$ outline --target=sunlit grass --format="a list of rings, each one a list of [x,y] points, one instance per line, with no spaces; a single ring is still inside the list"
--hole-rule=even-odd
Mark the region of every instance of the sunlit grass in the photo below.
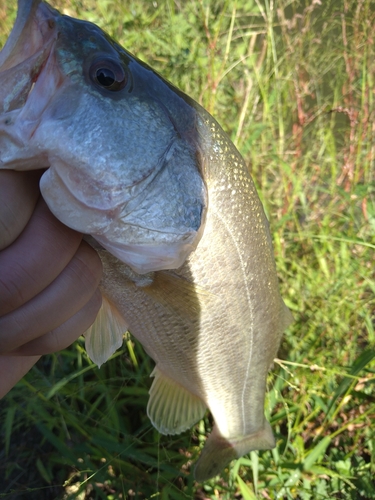
[[[89,362],[80,341],[68,350],[43,359],[0,405],[2,448],[0,458],[3,498],[145,498],[176,499],[195,498],[344,499],[375,498],[375,278],[375,233],[374,102],[375,52],[374,37],[375,5],[371,0],[339,2],[278,1],[160,1],[60,0],[53,4],[67,14],[97,23],[122,44],[211,111],[246,157],[270,221],[282,293],[296,320],[287,331],[270,377],[266,410],[276,434],[277,449],[248,455],[225,469],[221,478],[196,486],[188,472],[212,423],[208,416],[190,433],[175,437],[159,436],[145,415],[152,364],[138,343],[129,343],[99,370]],[[14,8],[0,4],[0,42],[4,42],[14,19]]]

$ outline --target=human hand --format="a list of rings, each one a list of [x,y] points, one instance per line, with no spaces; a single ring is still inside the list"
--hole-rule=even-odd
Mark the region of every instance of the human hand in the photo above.
[[[82,238],[81,234],[65,226],[56,219],[40,196],[39,185],[40,172],[19,172],[4,170],[0,172],[0,398],[6,394],[18,380],[22,378],[43,354],[51,353],[65,348],[77,339],[94,321],[101,304],[101,296],[98,287],[102,272],[101,261],[97,254]]]

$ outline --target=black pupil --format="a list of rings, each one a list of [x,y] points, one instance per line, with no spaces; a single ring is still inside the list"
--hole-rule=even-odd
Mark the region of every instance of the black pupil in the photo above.
[[[101,68],[97,70],[96,75],[97,81],[104,87],[109,87],[114,84],[115,80],[116,81],[114,72],[111,69],[107,68]]]

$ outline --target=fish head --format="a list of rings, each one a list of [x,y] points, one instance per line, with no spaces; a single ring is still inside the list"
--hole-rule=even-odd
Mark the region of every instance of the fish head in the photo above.
[[[40,185],[42,195],[55,216],[71,228],[90,235],[115,256],[140,273],[180,267],[197,245],[203,233],[207,208],[207,191],[202,172],[202,155],[197,129],[197,112],[187,97],[115,42],[96,25],[65,16],[41,0],[19,0],[19,9],[15,25],[0,55],[0,167],[22,170],[45,168]]]

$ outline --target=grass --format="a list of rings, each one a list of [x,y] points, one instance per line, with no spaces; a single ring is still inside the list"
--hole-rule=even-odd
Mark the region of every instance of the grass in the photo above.
[[[273,451],[253,452],[230,465],[219,478],[197,486],[187,473],[212,425],[208,415],[192,431],[176,437],[160,436],[151,426],[145,413],[152,363],[135,340],[129,336],[123,347],[99,370],[90,362],[80,341],[64,352],[44,357],[0,404],[0,478],[0,498],[77,499],[268,499],[375,499],[375,167],[374,106],[375,52],[374,36],[375,4],[373,0],[316,1],[298,0],[177,1],[59,0],[53,4],[68,14],[93,21],[213,113],[247,159],[270,221],[282,293],[296,320],[286,333],[278,357],[270,374],[266,410],[276,434],[277,446]],[[14,19],[16,7],[0,5],[0,43],[4,42]]]

